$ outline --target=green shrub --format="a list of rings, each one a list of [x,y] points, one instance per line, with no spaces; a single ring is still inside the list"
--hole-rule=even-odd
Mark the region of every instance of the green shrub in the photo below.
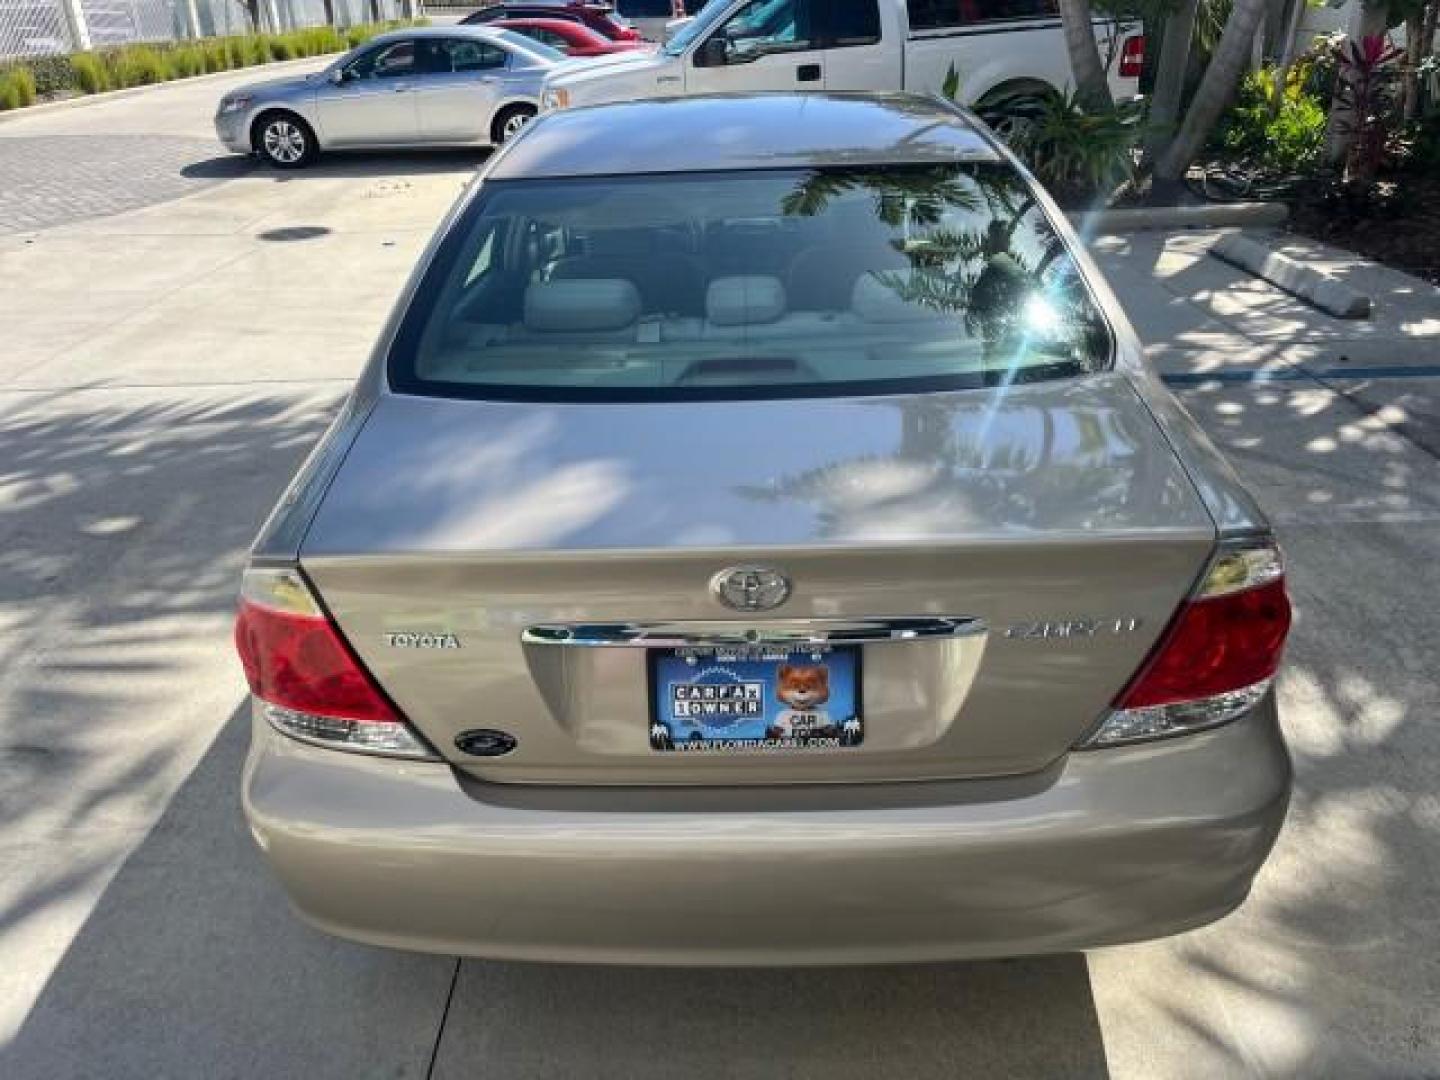
[[[109,89],[112,83],[108,67],[97,54],[89,52],[73,54],[69,57],[75,83],[83,94],[95,94]]]
[[[38,98],[60,96],[73,91],[88,94],[145,85],[283,60],[313,57],[339,52],[361,45],[375,35],[404,25],[426,25],[427,19],[409,23],[393,21],[353,26],[342,30],[328,26],[312,27],[274,35],[252,34],[179,42],[169,45],[136,45],[27,60],[24,64],[0,64],[0,109],[15,109],[31,104]]]
[[[1212,139],[1211,148],[1220,155],[1269,172],[1296,173],[1311,170],[1319,163],[1325,143],[1327,112],[1324,102],[1308,89],[1309,75],[1299,67],[1292,70],[1277,104],[1275,86],[1276,68],[1266,67],[1247,74],[1242,81],[1233,104],[1223,118]]]
[[[240,59],[236,64],[236,68],[251,68],[262,63],[269,63],[269,47],[262,36],[253,34],[243,37],[236,37],[239,43]]]
[[[112,68],[115,85],[120,88],[157,84],[166,80],[168,72],[166,63],[159,52],[148,46],[126,46],[113,53]]]
[[[33,74],[27,67],[19,65],[0,70],[0,111],[19,108],[32,104],[36,96],[36,82]]]
[[[37,97],[43,98],[53,97],[73,92],[76,88],[73,72],[68,56],[56,55],[55,56],[35,57],[27,59],[24,66],[29,69],[35,80]]]
[[[169,51],[168,59],[171,78],[187,78],[202,74],[215,69],[208,66],[207,59],[209,47],[200,45],[178,45]]]

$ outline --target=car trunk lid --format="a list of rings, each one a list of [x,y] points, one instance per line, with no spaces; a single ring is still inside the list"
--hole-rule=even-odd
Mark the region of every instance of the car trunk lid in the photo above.
[[[1045,767],[1088,731],[1137,667],[1207,559],[1215,529],[1149,413],[1122,375],[923,396],[654,404],[525,404],[382,396],[322,503],[302,548],[301,563],[352,646],[408,718],[453,763],[489,780],[558,783],[746,783],[918,779],[1019,773]],[[695,755],[658,752],[649,743],[652,645],[858,632],[873,635],[856,639],[864,739],[854,746]],[[717,573],[739,565],[774,569],[789,580],[792,595],[773,611],[741,612],[725,606],[710,585]],[[497,758],[465,753],[456,738],[477,729],[505,732],[515,749]],[[956,633],[890,634],[916,621],[956,626]]]

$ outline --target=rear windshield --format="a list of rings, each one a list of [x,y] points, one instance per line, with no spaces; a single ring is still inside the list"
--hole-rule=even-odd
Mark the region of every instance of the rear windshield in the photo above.
[[[400,392],[445,396],[541,400],[616,400],[802,396],[907,392],[1069,377],[1106,367],[1112,346],[1108,331],[1062,242],[1017,174],[999,163],[936,166],[781,170],[488,182],[443,242],[403,321],[390,360],[391,385]]]

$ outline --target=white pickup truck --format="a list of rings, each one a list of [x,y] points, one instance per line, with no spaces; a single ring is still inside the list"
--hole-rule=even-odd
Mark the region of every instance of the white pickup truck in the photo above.
[[[1001,96],[1034,96],[1042,88],[1064,89],[1070,82],[1070,68],[1054,0],[711,0],[697,16],[685,24],[658,53],[636,53],[598,67],[560,71],[547,79],[542,95],[542,110],[633,99],[724,92],[787,91],[887,91],[938,92],[952,66],[960,77],[958,99],[965,104],[985,103]],[[1138,25],[1095,21],[1102,57],[1109,57],[1111,87],[1118,100],[1136,95],[1145,42]]]

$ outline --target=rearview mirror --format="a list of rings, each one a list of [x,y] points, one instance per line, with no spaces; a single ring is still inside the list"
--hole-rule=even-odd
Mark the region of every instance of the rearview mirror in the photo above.
[[[700,66],[706,67],[717,66],[725,66],[729,61],[729,52],[726,40],[720,36],[715,36],[707,39],[698,57]]]
[[[337,86],[343,83],[347,80],[347,72],[342,68],[332,68],[328,73],[328,81]]]

